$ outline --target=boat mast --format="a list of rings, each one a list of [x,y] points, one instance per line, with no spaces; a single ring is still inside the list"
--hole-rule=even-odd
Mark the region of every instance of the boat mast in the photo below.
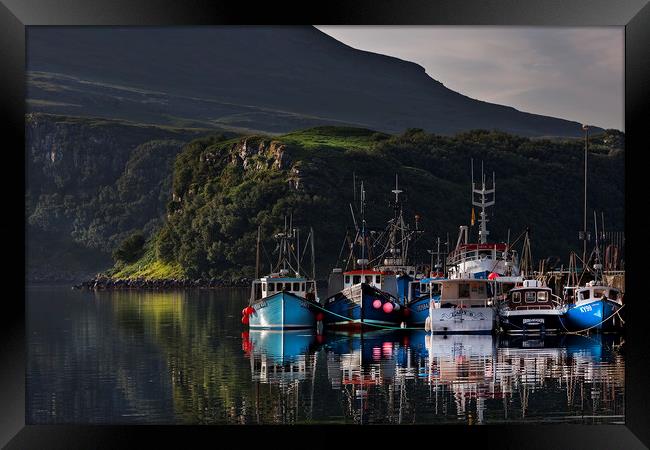
[[[401,265],[406,264],[404,260],[407,249],[407,243],[404,234],[404,230],[403,209],[400,201],[399,196],[403,191],[399,189],[398,182],[398,176],[396,173],[395,178],[395,189],[391,191],[395,196],[394,209],[394,219],[392,229],[390,235],[390,252],[393,259],[392,263],[399,262],[397,265]],[[400,249],[397,245],[397,235],[398,229],[401,234],[400,239]],[[399,257],[395,254],[400,253]]]
[[[255,279],[259,279],[260,265],[260,247],[261,229],[261,225],[258,225],[257,241],[256,250],[256,262],[255,275]]]
[[[602,278],[602,264],[601,264],[599,243],[597,227],[596,211],[594,209],[594,222],[595,242],[595,246],[594,253],[595,251],[594,266],[594,281],[597,283],[601,282]]]
[[[360,191],[360,209],[362,226],[361,233],[361,258],[360,262],[362,271],[366,268],[365,266],[367,261],[365,258],[365,243],[366,237],[365,228],[366,224],[365,215],[365,191],[363,182],[362,180]]]
[[[583,242],[583,256],[582,254],[583,265],[586,260],[587,236],[587,167],[588,145],[588,132],[589,126],[585,124],[586,125],[581,126],[585,133],[584,161],[584,200],[583,223],[583,232],[582,236]]]
[[[495,204],[495,176],[493,171],[493,185],[491,189],[486,189],[486,181],[482,162],[482,171],[481,175],[482,183],[480,188],[477,188],[475,181],[474,183],[473,162],[473,158],[471,161],[472,187],[472,205],[475,206],[480,207],[479,220],[480,224],[479,235],[479,243],[483,244],[487,242],[487,238],[489,234],[487,227],[487,223],[489,220],[487,218],[486,208]],[[478,199],[475,197],[478,193]]]
[[[313,227],[310,228],[311,244],[311,253],[312,273],[312,280],[316,280],[315,273],[316,269],[315,268],[315,262],[314,241],[314,234]]]

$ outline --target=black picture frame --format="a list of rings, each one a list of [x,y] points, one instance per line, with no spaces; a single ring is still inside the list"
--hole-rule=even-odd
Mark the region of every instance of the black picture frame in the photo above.
[[[239,444],[268,445],[285,444],[277,438],[289,431],[284,427],[258,426],[252,435],[249,428],[225,426],[206,427],[186,426],[63,426],[25,425],[25,354],[24,235],[24,196],[16,185],[25,182],[24,169],[25,57],[25,27],[32,25],[121,25],[296,24],[367,24],[573,26],[625,26],[626,237],[627,241],[627,304],[625,425],[531,425],[434,427],[356,427],[353,434],[363,437],[365,445],[388,444],[387,439],[398,441],[403,445],[437,445],[444,439],[450,446],[461,442],[505,448],[635,449],[650,446],[650,419],[647,407],[650,403],[647,369],[649,356],[648,300],[643,298],[643,259],[649,222],[644,191],[644,152],[650,152],[650,134],[645,125],[650,97],[650,7],[647,0],[463,0],[444,0],[432,2],[413,0],[335,0],[314,3],[268,2],[253,6],[246,2],[196,0],[192,1],[154,0],[0,0],[0,113],[4,130],[2,192],[4,218],[0,222],[5,260],[10,263],[5,275],[5,294],[0,317],[0,444],[12,448],[107,448],[130,446],[137,437],[150,446],[160,443],[186,446],[189,439],[206,438],[211,445],[224,445],[230,438]],[[296,427],[291,429],[292,445],[347,445],[352,434],[348,426]]]

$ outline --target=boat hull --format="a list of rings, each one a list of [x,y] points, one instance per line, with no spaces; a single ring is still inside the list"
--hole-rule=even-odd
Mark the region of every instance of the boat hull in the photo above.
[[[424,326],[424,325],[429,314],[429,309],[431,297],[427,295],[415,300],[405,306],[409,312],[405,314],[406,323],[410,326]],[[435,302],[440,297],[438,296],[433,298]]]
[[[387,327],[398,327],[403,319],[401,310],[394,310],[388,313],[384,312],[383,307],[373,308],[373,302],[378,299],[383,303],[391,302],[394,308],[397,305],[393,299],[385,293],[365,283],[360,283],[337,293],[327,298],[324,305],[326,311],[324,321],[326,326],[356,328],[367,326],[376,328]]]
[[[454,306],[446,308],[430,308],[429,313],[430,320],[429,321],[431,332],[437,334],[489,334],[493,332],[495,328],[495,312],[493,307],[479,307],[467,308]]]
[[[249,318],[249,327],[252,329],[300,329],[315,328],[316,324],[315,315],[316,311],[312,304],[307,300],[303,298],[287,292],[280,292],[258,300],[251,305],[255,311]]]
[[[564,312],[556,309],[548,310],[509,310],[501,311],[498,316],[498,324],[503,331],[509,334],[556,334],[563,331],[561,320]]]
[[[562,321],[562,325],[569,331],[592,331],[596,332],[607,331],[615,331],[621,328],[622,324],[619,317],[615,313],[621,308],[620,304],[610,300],[595,299],[589,302],[581,303],[569,307],[565,316]]]

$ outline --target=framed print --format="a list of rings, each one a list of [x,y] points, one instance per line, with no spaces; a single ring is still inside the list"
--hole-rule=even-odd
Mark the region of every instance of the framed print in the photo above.
[[[450,441],[507,448],[648,448],[647,307],[641,286],[647,224],[643,152],[649,146],[644,121],[649,92],[650,7],[645,1],[605,2],[329,2],[317,10],[277,4],[256,7],[230,2],[73,2],[1,0],[2,121],[7,125],[3,185],[6,276],[2,334],[0,442],[8,448],[73,448],[130,446],[135,438],[182,445],[196,437],[275,446],[283,436],[310,446],[317,436],[360,436],[366,444]]]

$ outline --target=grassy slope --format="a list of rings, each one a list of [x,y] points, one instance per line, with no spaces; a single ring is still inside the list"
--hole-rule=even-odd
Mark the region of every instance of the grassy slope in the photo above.
[[[366,181],[369,223],[384,224],[387,212],[385,202],[394,174],[399,172],[401,183],[406,189],[409,213],[420,212],[431,241],[436,234],[442,237],[449,231],[453,242],[459,224],[468,223],[471,206],[468,196],[468,158],[485,158],[490,170],[497,170],[497,181],[500,186],[499,205],[491,217],[490,227],[494,232],[496,240],[506,240],[505,232],[512,226],[513,239],[528,223],[533,225],[533,237],[547,238],[557,231],[549,219],[571,213],[563,201],[547,203],[544,208],[534,208],[530,197],[534,192],[535,198],[547,199],[562,195],[577,205],[579,198],[567,193],[581,182],[564,164],[581,165],[581,143],[573,140],[558,142],[531,140],[514,136],[487,136],[467,134],[455,138],[431,137],[421,147],[401,145],[400,141],[415,142],[420,138],[398,137],[363,129],[343,127],[319,127],[274,137],[262,136],[248,137],[249,141],[270,140],[285,144],[293,163],[305,168],[306,182],[316,184],[308,190],[311,195],[325,195],[341,211],[327,211],[311,222],[317,230],[317,256],[331,259],[330,253],[338,253],[342,233],[349,220],[347,191],[351,191],[351,174],[353,170]],[[284,173],[249,173],[231,185],[227,168],[220,176],[209,172],[203,173],[199,186],[217,182],[227,193],[230,201],[244,198],[253,182],[263,183],[272,178],[285,178]],[[182,273],[181,265],[162,264],[150,250],[140,261],[116,272],[116,276],[177,277]],[[594,137],[591,160],[595,170],[601,171],[613,154]],[[197,158],[203,151],[223,155],[239,138],[211,144],[204,150],[194,152],[190,157]],[[559,253],[574,241],[573,235],[564,234],[553,238]],[[598,208],[611,204],[617,194],[600,192]],[[202,215],[203,209],[194,210],[195,217]],[[527,168],[536,169],[528,174]],[[564,226],[573,230],[574,226]]]

